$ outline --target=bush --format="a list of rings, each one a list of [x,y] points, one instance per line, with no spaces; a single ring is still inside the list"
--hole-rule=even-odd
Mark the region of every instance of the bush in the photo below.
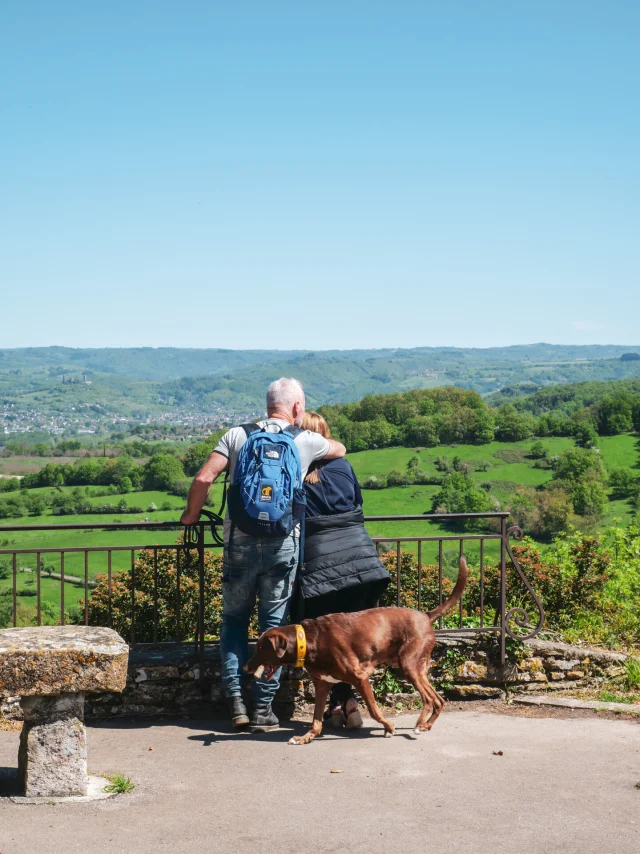
[[[589,449],[596,447],[598,438],[595,428],[590,424],[582,424],[575,428],[575,442],[578,447]]]
[[[19,518],[26,515],[26,508],[22,501],[22,499],[17,497],[13,497],[0,501],[0,518]]]
[[[361,484],[362,488],[367,489],[383,489],[387,487],[387,477],[383,475],[365,477]]]
[[[148,461],[144,468],[144,487],[148,490],[170,490],[175,483],[183,479],[185,474],[181,462],[174,456],[170,454],[157,454]]]
[[[554,461],[553,468],[554,472],[553,479],[564,481],[571,485],[575,485],[578,481],[586,479],[598,481],[603,484],[606,480],[606,472],[600,455],[594,450],[575,448],[562,452]]]
[[[629,498],[635,496],[638,491],[639,483],[638,475],[628,468],[613,469],[609,474],[609,485],[612,491],[612,497],[617,498]]]
[[[440,491],[434,496],[432,504],[432,512],[443,513],[482,513],[494,510],[495,506],[488,494],[481,488],[466,474],[455,472],[445,476]],[[468,520],[463,524],[466,529],[474,529],[478,527],[478,520]]]
[[[197,624],[199,594],[198,573],[198,562],[194,551],[192,560],[188,563],[182,550],[180,556],[180,603],[177,597],[177,572],[176,549],[160,548],[158,552],[157,577],[158,607],[158,641],[175,640],[179,616],[181,637],[185,639],[194,637]],[[135,563],[135,636],[137,643],[152,642],[154,638],[154,551],[144,550],[139,553]],[[205,638],[212,639],[219,638],[222,607],[222,556],[206,551],[205,556]],[[111,608],[113,628],[127,640],[131,635],[131,607],[132,585],[130,571],[113,572]],[[97,576],[97,584],[88,603],[90,625],[109,625],[109,590],[107,576]],[[258,635],[257,616],[254,612],[250,626],[251,634]],[[80,608],[84,606],[84,600],[79,601]]]
[[[588,516],[598,520],[602,515],[608,499],[606,491],[602,484],[596,481],[588,481],[584,480],[577,483],[571,490],[571,498],[575,512],[582,516]]]
[[[541,441],[537,441],[532,444],[529,453],[530,459],[539,460],[547,458],[548,453],[547,449]]]

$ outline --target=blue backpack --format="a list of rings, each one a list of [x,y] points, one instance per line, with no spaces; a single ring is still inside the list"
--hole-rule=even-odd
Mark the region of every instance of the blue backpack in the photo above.
[[[296,426],[290,426],[277,433],[269,432],[255,424],[242,425],[247,437],[239,453],[228,495],[229,515],[233,524],[246,534],[261,537],[283,537],[289,534],[303,518],[306,499],[303,487],[300,458],[294,439],[302,430]]]

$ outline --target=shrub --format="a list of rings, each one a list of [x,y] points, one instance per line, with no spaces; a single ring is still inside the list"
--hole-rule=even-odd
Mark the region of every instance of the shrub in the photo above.
[[[144,467],[144,485],[146,490],[170,490],[176,482],[184,478],[184,470],[182,464],[177,458],[170,454],[155,454]]]
[[[181,637],[187,639],[194,636],[197,624],[199,593],[198,576],[198,562],[194,551],[192,561],[186,561],[184,551],[180,550],[180,602],[177,596],[177,553],[175,549],[164,548],[158,549],[157,568],[158,618],[158,641],[175,640],[179,615]],[[142,550],[135,561],[135,638],[137,642],[152,642],[154,637],[154,553],[150,550]],[[205,636],[210,639],[219,637],[222,606],[222,556],[205,551]],[[111,605],[112,627],[127,639],[131,636],[132,575],[129,571],[113,572]],[[97,576],[97,584],[88,603],[89,621],[91,625],[109,625],[110,614],[108,580],[106,576]],[[254,612],[249,630],[257,635],[257,620]],[[82,608],[85,602],[81,599],[79,604]]]
[[[577,483],[571,490],[571,498],[575,512],[582,516],[588,516],[598,520],[602,515],[607,501],[607,494],[602,484],[596,481],[588,481],[584,480]]]
[[[537,441],[532,444],[529,453],[530,458],[536,460],[544,459],[547,457],[548,453],[547,449],[541,441]]]
[[[612,470],[609,475],[609,485],[612,490],[612,497],[619,498],[627,498],[635,496],[638,490],[639,481],[637,476],[631,469],[625,468],[621,468]]]
[[[563,481],[568,485],[573,486],[584,479],[604,483],[606,479],[606,471],[601,458],[597,451],[578,448],[566,450],[553,460],[553,479],[557,481]]]
[[[383,489],[387,487],[387,477],[383,475],[373,476],[366,477],[362,482],[361,486],[366,489]]]
[[[486,492],[481,488],[466,474],[455,472],[445,476],[440,491],[433,497],[432,512],[461,513],[480,513],[494,510],[494,504]],[[476,528],[478,524],[476,520],[469,520],[463,524],[468,529]]]

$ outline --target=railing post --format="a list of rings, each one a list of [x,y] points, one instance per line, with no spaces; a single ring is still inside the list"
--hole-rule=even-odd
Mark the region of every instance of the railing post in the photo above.
[[[198,629],[198,650],[199,672],[199,680],[201,689],[204,688],[205,644],[204,636],[205,632],[205,567],[204,563],[205,551],[204,547],[205,535],[205,524],[201,522],[198,526],[198,547],[199,585]]]
[[[506,570],[507,565],[506,561],[507,551],[506,547],[507,537],[507,520],[503,517],[500,521],[501,530],[500,561],[501,570],[500,577],[500,633],[501,655],[501,664],[504,666],[506,662]]]

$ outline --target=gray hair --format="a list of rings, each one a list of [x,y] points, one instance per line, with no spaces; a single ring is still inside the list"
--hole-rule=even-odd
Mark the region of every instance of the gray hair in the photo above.
[[[270,384],[267,390],[266,397],[267,413],[282,408],[291,410],[295,402],[300,401],[304,402],[305,398],[304,391],[300,382],[294,378],[286,378],[282,377]]]

